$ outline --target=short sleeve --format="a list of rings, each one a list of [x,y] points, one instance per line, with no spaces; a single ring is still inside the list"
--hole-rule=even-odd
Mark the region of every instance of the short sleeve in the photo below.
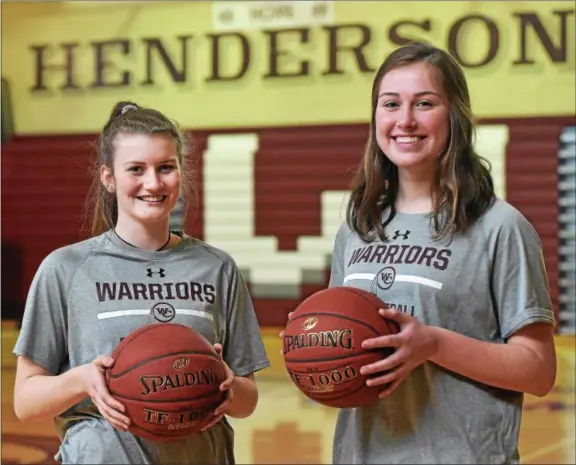
[[[226,337],[223,349],[223,358],[233,372],[238,376],[245,376],[262,369],[270,366],[266,353],[259,326],[252,301],[246,284],[235,264],[228,265],[227,306],[227,318]]]
[[[54,374],[58,374],[67,357],[66,328],[66,288],[67,284],[66,275],[63,265],[58,259],[57,254],[53,253],[42,262],[33,279],[27,298],[20,332],[13,351],[15,355],[26,357],[36,364]]]
[[[541,241],[532,225],[517,210],[512,210],[494,236],[491,247],[493,260],[491,280],[491,289],[496,307],[502,337],[506,339],[520,329],[532,323],[541,322],[552,324],[555,322],[552,307],[542,245]]]
[[[346,243],[346,241],[349,231],[345,224],[342,224],[339,229],[336,235],[331,260],[331,270],[330,274],[329,287],[334,287],[343,286],[344,282],[344,254]]]

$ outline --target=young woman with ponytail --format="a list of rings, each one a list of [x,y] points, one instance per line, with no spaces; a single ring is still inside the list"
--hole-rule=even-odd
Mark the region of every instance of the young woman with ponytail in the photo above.
[[[127,101],[116,105],[100,136],[94,183],[89,198],[93,211],[92,238],[54,251],[42,262],[35,276],[28,296],[21,331],[13,353],[18,357],[14,399],[15,413],[24,422],[54,418],[62,441],[56,459],[62,463],[220,464],[234,463],[234,433],[225,416],[241,418],[251,415],[257,405],[258,393],[253,373],[269,366],[249,292],[235,263],[227,253],[190,236],[169,229],[169,217],[181,195],[187,198],[192,188],[187,171],[183,138],[176,125],[160,112]],[[228,369],[228,378],[220,388],[228,392],[227,399],[215,411],[210,425],[198,434],[170,443],[152,443],[131,434],[124,406],[107,392],[103,372],[115,362],[110,356],[117,344],[132,331],[146,324],[165,322],[168,317],[171,322],[189,325],[205,336],[216,347]],[[172,310],[161,318],[153,311],[159,302]]]

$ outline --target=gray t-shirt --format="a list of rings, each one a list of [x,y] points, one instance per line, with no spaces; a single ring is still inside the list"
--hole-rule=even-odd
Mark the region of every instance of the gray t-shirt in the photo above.
[[[110,355],[119,341],[132,331],[149,323],[181,323],[192,327],[213,343],[223,344],[223,358],[237,376],[244,376],[269,366],[253,306],[247,287],[232,258],[226,253],[199,240],[184,235],[180,244],[166,251],[144,251],[125,244],[111,231],[97,237],[56,250],[43,261],[33,281],[27,301],[21,331],[13,353],[26,357],[55,375],[92,361],[99,355]],[[225,418],[210,429],[193,436],[170,443],[153,443],[124,432],[119,432],[103,419],[89,397],[54,419],[62,442],[57,458],[62,463],[199,464],[234,463],[234,431]]]
[[[432,241],[430,234],[430,220],[426,214],[398,214],[386,228],[387,242],[364,243],[344,224],[337,233],[333,256],[330,286],[354,286],[374,293],[387,304],[411,315],[425,324],[444,328],[483,341],[501,344],[522,327],[537,322],[554,324],[541,243],[534,229],[520,213],[505,201],[498,199],[464,235],[456,235],[452,241]],[[518,440],[524,394],[493,387],[468,379],[428,361],[414,370],[392,394],[367,407],[339,410],[333,449],[333,461],[337,464],[506,464],[519,463]]]

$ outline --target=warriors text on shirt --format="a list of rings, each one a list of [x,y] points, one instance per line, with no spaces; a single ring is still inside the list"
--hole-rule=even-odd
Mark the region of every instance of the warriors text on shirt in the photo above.
[[[370,245],[368,246],[359,248],[354,251],[348,264],[348,266],[358,263],[364,263],[397,264],[413,264],[424,265],[428,267],[433,267],[439,270],[444,270],[448,267],[451,251],[445,248],[440,249],[428,246],[424,247],[415,245]]]
[[[99,302],[119,300],[173,300],[177,299],[186,300],[191,300],[211,303],[215,303],[215,287],[210,284],[205,284],[192,281],[172,283],[170,282],[160,283],[150,283],[104,282],[105,283],[95,282]]]

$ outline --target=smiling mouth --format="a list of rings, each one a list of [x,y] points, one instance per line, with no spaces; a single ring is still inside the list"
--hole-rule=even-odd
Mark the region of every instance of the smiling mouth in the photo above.
[[[416,143],[422,141],[427,136],[393,136],[392,138],[398,143],[407,144]]]
[[[163,202],[166,198],[168,196],[164,195],[159,195],[155,196],[144,196],[136,197],[140,200],[150,203],[159,203]]]

